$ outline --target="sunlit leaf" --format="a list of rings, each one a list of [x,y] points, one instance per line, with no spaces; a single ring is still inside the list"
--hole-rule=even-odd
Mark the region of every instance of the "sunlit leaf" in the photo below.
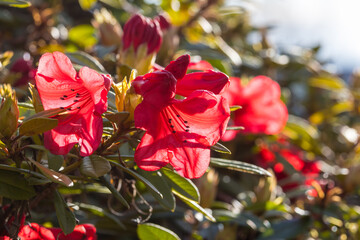
[[[178,197],[185,203],[193,209],[201,213],[209,220],[213,222],[216,222],[216,219],[207,211],[203,208],[196,202],[175,191],[174,190],[174,194]]]
[[[83,10],[89,10],[96,4],[97,0],[79,0],[79,4]]]
[[[28,7],[32,5],[31,4],[29,1],[21,0],[0,0],[0,5],[5,5],[13,7],[22,8]]]
[[[63,174],[59,173],[47,168],[39,163],[31,159],[27,159],[30,161],[49,179],[54,182],[57,183],[61,184],[65,186],[69,187],[73,186],[73,183],[71,179],[67,176]]]
[[[266,176],[271,176],[271,173],[264,169],[255,165],[239,161],[223,159],[219,158],[211,158],[210,165],[214,167],[226,168],[229,169],[242,172]]]
[[[30,136],[43,133],[50,130],[54,128],[58,125],[58,121],[57,119],[45,118],[35,118],[28,120],[21,125],[19,129],[19,134],[23,136]]]
[[[159,225],[151,223],[145,223],[143,224],[139,224],[137,228],[137,234],[140,240],[180,240],[180,239],[175,233],[168,229]]]
[[[89,48],[96,44],[97,40],[94,35],[95,34],[95,30],[93,26],[86,24],[82,24],[84,25],[78,25],[74,27],[69,30],[69,37],[68,35],[69,40],[73,42],[79,46],[83,48]]]
[[[177,173],[171,170],[166,168],[162,168],[160,173],[163,173],[174,192],[177,192],[178,194],[197,202],[201,201],[200,200],[200,197],[198,189],[192,181],[181,176]]]
[[[323,89],[336,91],[339,90],[346,89],[347,87],[345,81],[340,78],[339,78],[332,76],[322,76],[318,77],[315,77],[310,79],[309,81],[309,85],[313,87],[323,88]]]
[[[93,177],[99,177],[104,175],[109,172],[112,169],[108,160],[100,156],[96,155],[89,155],[91,156],[84,157],[81,163],[80,170],[83,175]]]
[[[214,144],[216,145],[211,146],[211,149],[217,152],[228,154],[231,154],[231,151],[227,148],[221,144],[219,143]]]

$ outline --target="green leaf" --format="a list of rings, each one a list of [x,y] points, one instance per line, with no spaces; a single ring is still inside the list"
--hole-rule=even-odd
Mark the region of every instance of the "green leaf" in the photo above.
[[[228,130],[244,130],[245,128],[241,126],[229,126],[225,129]]]
[[[178,194],[195,201],[198,202],[200,201],[200,197],[198,189],[192,181],[181,176],[177,173],[171,170],[166,168],[162,168],[161,171],[166,177],[166,179],[170,185],[173,191],[174,192],[178,193]]]
[[[100,62],[92,56],[86,53],[81,51],[77,51],[77,52],[66,53],[66,54],[72,62],[78,64],[82,66],[86,66],[97,71],[101,73],[107,73],[107,72]]]
[[[71,179],[67,176],[63,174],[59,173],[47,168],[39,163],[31,159],[27,159],[30,161],[49,179],[53,182],[61,184],[65,186],[69,187],[73,186],[73,183]]]
[[[116,223],[119,227],[125,230],[126,228],[124,224],[114,215],[110,213],[99,207],[92,205],[83,203],[79,203],[74,205],[78,205],[80,208],[81,209],[89,212],[97,216],[101,217],[105,217],[111,220]]]
[[[201,213],[209,220],[213,222],[216,222],[216,219],[208,212],[203,208],[196,202],[182,195],[175,191],[173,191],[175,195],[179,197],[181,200],[193,209]]]
[[[76,221],[74,213],[70,210],[65,201],[61,195],[56,189],[54,192],[53,199],[55,207],[57,217],[59,224],[65,235],[71,233],[74,229],[76,225]]]
[[[211,149],[217,152],[228,154],[231,154],[231,151],[227,148],[221,144],[217,142],[215,145],[211,146]]]
[[[298,236],[300,236],[306,233],[311,224],[311,219],[307,216],[299,218],[296,218],[289,220],[280,221],[272,225],[272,227],[264,232],[257,240],[266,240],[287,239],[294,239]],[[299,239],[303,239],[301,236]]]
[[[83,10],[87,10],[85,11],[89,10],[95,5],[96,1],[97,0],[79,0],[79,4]]]
[[[111,165],[112,164],[118,167],[124,171],[125,172],[132,176],[136,179],[144,183],[147,188],[154,194],[158,195],[158,197],[163,198],[163,196],[159,190],[151,183],[146,179],[137,173],[133,171],[128,168],[125,167],[120,164],[113,161],[111,161]]]
[[[15,200],[27,200],[36,195],[34,188],[28,184],[28,183],[22,174],[15,172],[8,171],[4,170],[0,170],[0,196]]]
[[[30,136],[43,133],[44,132],[48,131],[54,128],[58,125],[58,121],[57,119],[45,118],[35,118],[27,121],[22,124],[19,129],[19,135],[24,136]]]
[[[242,106],[236,105],[232,106],[230,108],[231,113],[232,112],[242,108]]]
[[[266,225],[264,223],[261,219],[250,212],[242,212],[237,214],[228,210],[214,210],[212,215],[216,218],[217,222],[234,222],[238,224],[238,225],[245,226],[249,227],[254,230],[263,231],[266,229]]]
[[[347,89],[346,83],[340,78],[332,76],[321,76],[319,77],[311,78],[309,81],[309,85],[313,87],[316,87],[328,90],[336,91],[340,90]]]
[[[62,155],[57,155],[53,154],[48,151],[47,152],[48,164],[49,168],[55,171],[59,171],[59,170],[62,166],[64,162],[64,156]]]
[[[159,203],[165,208],[169,210],[174,211],[176,206],[174,194],[173,196],[171,188],[162,175],[161,172],[157,171],[146,171],[139,168],[137,171],[140,174],[148,180],[162,193],[163,197],[164,198],[160,198],[158,194],[154,194],[152,191],[150,192]]]
[[[95,35],[95,28],[88,24],[84,24],[82,25],[78,25],[70,29],[68,35],[68,39],[79,46],[80,47],[85,48],[89,48],[96,44],[97,40],[94,35]]]
[[[89,155],[91,156],[84,157],[81,164],[80,169],[81,173],[86,176],[94,177],[96,178],[104,175],[109,172],[112,169],[108,160],[100,156],[96,155]]]
[[[137,228],[137,234],[140,240],[180,240],[180,239],[175,233],[168,229],[156,224],[150,223],[145,223],[143,224],[139,224]]]
[[[23,0],[0,0],[0,5],[5,5],[13,7],[24,8],[31,6],[31,3],[27,1]]]
[[[24,123],[29,120],[31,119],[40,118],[47,118],[55,116],[68,110],[64,109],[61,109],[59,108],[57,109],[51,109],[42,111],[35,114],[27,118],[23,121]]]
[[[117,124],[121,123],[127,119],[129,117],[130,113],[128,112],[118,112],[114,113],[105,113],[104,116],[110,121],[114,123],[118,123]]]
[[[264,169],[255,165],[239,161],[234,160],[230,160],[218,158],[211,158],[210,165],[214,167],[217,167],[229,169],[242,172],[270,177],[271,173]]]
[[[102,176],[100,177],[99,178],[100,182],[110,190],[112,194],[115,198],[117,200],[125,206],[125,207],[130,208],[129,204],[127,202],[124,198],[110,182],[103,176]]]

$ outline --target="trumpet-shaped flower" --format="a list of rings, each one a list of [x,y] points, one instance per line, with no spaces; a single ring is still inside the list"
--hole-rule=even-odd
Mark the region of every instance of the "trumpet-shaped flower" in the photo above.
[[[209,165],[210,157],[210,147],[218,141],[225,131],[230,114],[228,104],[225,98],[207,90],[215,88],[217,94],[219,89],[227,84],[228,80],[223,82],[224,74],[215,72],[193,76],[192,80],[185,74],[189,63],[189,56],[185,55],[170,63],[164,70],[149,73],[136,78],[132,84],[138,94],[143,95],[143,100],[135,110],[135,126],[146,131],[135,153],[135,160],[140,168],[150,171],[157,170],[170,163],[182,176],[189,178],[197,178],[203,175]],[[180,92],[186,98],[179,100],[174,97]],[[208,79],[209,84],[204,87],[203,82]],[[215,81],[216,76],[221,84]]]
[[[108,76],[101,75],[95,71],[86,67],[81,68],[78,74],[65,54],[58,52],[44,54],[40,59],[38,69],[36,76],[36,86],[43,104],[44,110],[60,108],[66,110],[64,114],[57,116],[59,122],[57,127],[44,133],[44,144],[53,154],[66,155],[77,142],[80,147],[80,155],[87,156],[92,154],[100,144],[103,128],[103,126],[101,114],[107,110],[107,94],[109,90],[112,79]]]

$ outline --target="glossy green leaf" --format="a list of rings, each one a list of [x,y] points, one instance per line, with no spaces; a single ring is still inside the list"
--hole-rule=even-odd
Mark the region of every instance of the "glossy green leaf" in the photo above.
[[[21,8],[25,8],[31,6],[31,3],[29,1],[21,0],[0,0],[0,5],[5,5],[13,7]]]
[[[27,121],[31,119],[40,118],[47,118],[55,116],[68,110],[64,109],[61,109],[59,108],[57,109],[51,109],[42,111],[30,116],[31,117],[26,118],[23,122],[25,123]]]
[[[70,29],[68,35],[68,39],[79,46],[80,47],[85,48],[89,48],[95,45],[97,41],[97,40],[94,35],[95,31],[94,27],[88,24],[84,24],[82,25],[78,25]]]
[[[109,189],[116,200],[117,200],[126,207],[129,208],[131,208],[125,199],[117,190],[104,176],[101,177],[99,177],[100,182]]]
[[[61,195],[56,189],[54,192],[53,199],[57,217],[60,226],[64,233],[67,234],[71,233],[74,229],[76,225],[76,221],[74,213],[70,210],[65,201]]]
[[[144,183],[147,188],[154,194],[158,195],[158,197],[163,198],[163,196],[159,190],[150,182],[146,179],[137,173],[133,171],[126,167],[125,167],[118,163],[113,161],[111,161],[111,165],[112,164],[118,167],[125,172],[132,176],[136,179]]]
[[[210,165],[214,167],[217,167],[229,169],[233,170],[247,173],[260,175],[265,176],[271,176],[271,173],[264,169],[255,165],[239,161],[234,160],[230,160],[218,158],[211,158]]]
[[[65,186],[69,187],[73,186],[73,183],[71,179],[67,176],[63,174],[59,173],[47,168],[39,163],[31,159],[27,159],[30,161],[49,179],[53,182],[61,184]]]
[[[163,197],[164,198],[160,198],[158,194],[154,194],[152,191],[150,192],[154,197],[163,207],[172,211],[174,211],[176,206],[175,202],[175,198],[172,192],[171,188],[162,175],[160,171],[145,171],[140,168],[136,171],[150,182],[162,193]]]
[[[140,240],[180,240],[180,239],[175,233],[168,229],[159,225],[151,223],[145,223],[143,224],[139,224],[137,228],[137,234]]]
[[[208,212],[196,202],[184,196],[183,195],[178,193],[179,192],[174,191],[174,194],[178,197],[185,203],[189,206],[196,211],[197,211],[201,213],[209,220],[213,222],[216,222],[216,219]]]
[[[200,195],[198,190],[194,183],[192,181],[181,176],[177,173],[171,170],[166,168],[162,168],[161,171],[166,177],[166,179],[169,184],[174,192],[177,192],[178,194],[197,202],[201,201],[200,200]]]
[[[89,155],[91,156],[84,157],[81,164],[80,169],[81,173],[86,176],[94,177],[96,178],[104,175],[109,172],[112,169],[108,160],[100,156],[96,155]]]
[[[211,149],[217,152],[228,154],[231,154],[231,151],[227,148],[218,142],[215,145],[211,146]]]
[[[97,59],[85,52],[79,51],[75,52],[71,52],[66,53],[66,54],[72,62],[78,64],[82,66],[86,66],[97,71],[101,73],[107,73],[105,69],[102,65]]]
[[[28,183],[22,174],[15,172],[3,170],[0,170],[0,196],[8,198],[14,200],[27,200],[36,195],[34,188],[28,184]]]
[[[57,155],[53,154],[48,151],[47,152],[48,164],[49,168],[55,171],[59,171],[59,170],[62,166],[64,162],[64,156],[62,155]]]
[[[54,128],[58,125],[58,121],[57,119],[45,118],[35,118],[27,121],[22,124],[19,129],[19,134],[23,136],[30,136],[43,133],[50,130]]]

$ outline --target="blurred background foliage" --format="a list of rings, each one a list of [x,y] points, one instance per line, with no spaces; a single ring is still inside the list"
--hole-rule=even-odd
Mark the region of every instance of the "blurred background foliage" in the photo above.
[[[91,67],[101,72],[108,72],[118,81],[122,80],[116,71],[116,50],[121,43],[121,27],[136,11],[153,18],[160,13],[168,17],[172,26],[164,34],[163,45],[157,56],[156,63],[165,66],[175,57],[185,53],[190,54],[193,60],[206,60],[215,68],[230,76],[241,77],[243,85],[254,76],[265,75],[277,81],[281,85],[282,99],[288,107],[289,119],[283,131],[277,135],[252,135],[238,134],[234,140],[220,143],[231,151],[231,155],[213,151],[212,165],[204,176],[193,181],[173,179],[179,177],[165,170],[158,172],[146,172],[139,169],[135,172],[123,170],[129,185],[134,184],[141,194],[133,199],[135,208],[127,210],[112,197],[108,188],[98,182],[76,183],[72,188],[61,186],[58,190],[64,197],[80,222],[91,222],[96,226],[99,239],[176,239],[176,234],[181,239],[231,240],[236,239],[360,239],[360,177],[359,138],[360,72],[355,71],[345,79],[340,74],[329,73],[317,59],[317,53],[322,46],[307,49],[296,46],[286,51],[273,46],[267,39],[268,28],[256,28],[251,26],[247,9],[239,6],[228,6],[224,0],[172,0],[168,1],[116,0],[47,0],[34,0],[27,7],[27,1],[0,1],[0,82],[13,84],[20,102],[29,102],[27,84],[17,84],[24,74],[31,74],[42,53],[56,51],[67,52],[73,63]],[[48,226],[57,225],[56,215],[45,198],[40,206],[37,201],[31,201],[31,220]],[[221,158],[233,159],[235,164],[245,162],[261,166],[272,173],[271,178],[232,170],[230,165],[222,166]],[[24,73],[12,70],[15,62],[20,59],[27,61],[29,70]],[[164,195],[161,199],[156,193],[149,191],[143,181],[138,181],[139,176],[151,182]],[[105,15],[97,15],[103,7],[114,17],[109,23],[100,19]],[[248,35],[255,32],[261,36],[258,42],[248,43]],[[121,150],[124,155],[133,155],[132,145],[123,145]],[[20,106],[20,116],[30,115],[31,110]],[[300,161],[303,167],[296,167],[295,161]],[[63,159],[58,159],[61,167]],[[159,225],[170,230],[160,229]],[[171,191],[179,198],[175,199]]]

